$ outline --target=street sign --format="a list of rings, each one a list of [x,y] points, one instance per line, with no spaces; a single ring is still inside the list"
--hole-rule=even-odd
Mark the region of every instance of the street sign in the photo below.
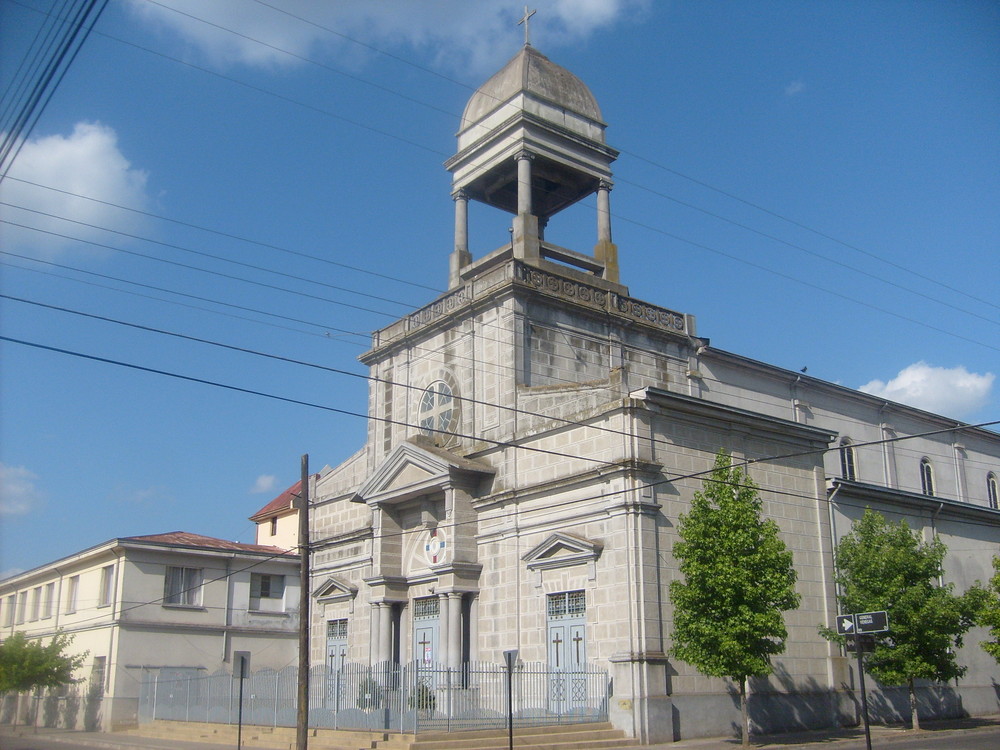
[[[850,635],[856,632],[855,616],[850,614],[845,615],[838,615],[837,620],[837,633],[843,635]]]
[[[860,635],[845,635],[845,647],[848,652],[855,653],[861,652],[870,653],[874,651],[875,645],[875,639],[862,634]]]
[[[838,614],[836,623],[838,635],[848,635],[884,632],[889,630],[887,612],[882,611],[854,614]]]
[[[877,611],[875,612],[860,613],[855,615],[857,633],[869,633],[884,632],[889,630],[887,612],[885,611]]]
[[[233,672],[235,677],[242,679],[248,679],[250,676],[250,666],[251,652],[247,651],[233,651]]]

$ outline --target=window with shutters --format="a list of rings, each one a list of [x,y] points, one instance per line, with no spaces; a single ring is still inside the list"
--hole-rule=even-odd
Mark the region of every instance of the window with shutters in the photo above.
[[[283,575],[251,573],[251,579],[249,609],[253,611],[284,612],[284,594],[285,588]]]

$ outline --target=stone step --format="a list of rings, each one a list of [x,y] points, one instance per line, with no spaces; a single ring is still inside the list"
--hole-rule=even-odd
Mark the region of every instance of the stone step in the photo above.
[[[620,748],[637,746],[635,740],[626,737],[622,731],[614,729],[608,724],[577,724],[515,729],[513,745],[519,750],[603,750],[607,748]],[[421,734],[409,745],[409,750],[503,750],[509,747],[507,730]],[[376,743],[375,748],[381,748],[381,744]]]
[[[206,742],[235,745],[238,732],[237,725],[164,721],[157,721],[126,733],[164,739]],[[308,746],[321,750],[370,750],[374,743],[386,739],[386,733],[365,731],[318,729],[310,729]],[[251,747],[274,748],[282,750],[296,747],[296,729],[289,727],[274,727],[244,726],[242,732],[242,744]]]
[[[507,729],[501,729],[409,734],[348,730],[310,729],[308,743],[311,750],[506,750],[508,743]],[[521,727],[514,731],[514,747],[518,750],[611,750],[617,748],[636,747],[638,743],[604,721],[600,723]],[[237,727],[233,725],[159,720],[124,733],[164,739],[194,741],[236,745]],[[279,727],[243,726],[242,745],[249,747],[295,750],[295,728]]]
[[[548,734],[590,732],[608,730],[613,730],[613,726],[608,722],[545,724],[523,726],[515,726],[514,731],[515,738],[523,735],[543,733]],[[491,737],[501,734],[506,738],[508,729],[505,727],[479,730],[423,732],[415,737],[422,739],[447,739],[459,735],[463,738],[470,738]]]

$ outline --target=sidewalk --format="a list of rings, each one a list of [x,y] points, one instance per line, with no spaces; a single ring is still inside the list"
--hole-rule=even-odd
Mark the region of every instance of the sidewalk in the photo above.
[[[0,750],[4,748],[3,738],[7,736],[43,737],[48,741],[65,745],[69,748],[94,748],[106,750],[219,750],[232,746],[223,744],[174,740],[122,733],[92,732],[77,730],[53,729],[39,727],[36,735],[35,728],[28,726],[20,726],[15,729],[8,725],[0,725]],[[289,750],[283,746],[268,748],[255,744],[251,749],[244,745],[244,750]]]
[[[91,732],[41,728],[37,729],[37,736],[69,747],[96,748],[107,750],[217,750],[230,746],[224,744],[173,740],[121,733]],[[840,730],[820,730],[754,738],[750,745],[754,748],[768,750],[859,750],[865,747],[864,728],[847,728]],[[1000,716],[925,722],[919,732],[899,727],[871,726],[872,745],[879,748],[889,746],[896,740],[928,734],[971,732],[996,733],[1000,748]],[[692,739],[658,745],[640,746],[645,750],[738,750],[741,746],[739,739],[717,737]],[[0,748],[3,748],[2,737],[15,735],[28,737],[36,736],[35,728],[20,726],[15,729],[8,725],[0,725]],[[289,750],[283,746],[268,748],[255,744],[251,750]]]
[[[836,730],[821,730],[764,736],[752,738],[750,747],[768,750],[835,750],[855,750],[865,748],[865,736],[863,727]],[[871,725],[870,730],[873,748],[882,748],[897,740],[916,737],[926,734],[977,732],[992,732],[997,734],[997,747],[1000,747],[1000,716],[922,722],[920,730],[916,732],[901,726]],[[739,739],[715,737],[684,740],[672,743],[644,746],[644,750],[738,750],[742,747]]]

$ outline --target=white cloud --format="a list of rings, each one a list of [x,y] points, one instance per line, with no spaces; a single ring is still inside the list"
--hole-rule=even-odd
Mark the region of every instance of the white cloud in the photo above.
[[[78,122],[69,136],[52,135],[33,138],[25,142],[4,184],[4,202],[91,225],[135,233],[144,225],[138,215],[106,204],[115,204],[143,210],[149,205],[146,195],[147,172],[133,168],[118,148],[117,135],[112,128],[99,123]],[[48,234],[7,226],[4,230],[4,244],[8,249],[46,259],[52,259],[71,251],[80,252],[88,246]],[[3,212],[9,221],[57,233],[112,244],[121,244],[122,240],[99,230],[63,221],[36,213],[5,207]],[[84,199],[71,194],[86,196],[105,203]]]
[[[794,80],[785,87],[785,94],[788,96],[794,96],[803,92],[807,88],[802,80]]]
[[[254,494],[260,494],[273,492],[276,487],[277,477],[273,475],[264,474],[257,477],[256,482],[250,492]]]
[[[858,389],[863,392],[943,415],[959,418],[975,413],[989,402],[995,375],[991,373],[980,374],[971,373],[962,366],[952,368],[936,367],[920,361],[905,368],[889,381],[873,380]]]
[[[523,14],[523,0],[438,0],[429,3],[410,0],[341,0],[335,3],[317,3],[312,0],[288,0],[255,4],[249,13],[246,0],[216,0],[210,4],[199,0],[163,0],[158,4],[132,0],[131,7],[139,17],[177,34],[215,63],[266,66],[293,64],[296,60],[280,50],[307,57],[317,49],[337,48],[350,54],[370,54],[370,50],[352,43],[345,36],[382,48],[407,47],[433,51],[436,63],[455,70],[490,73],[514,53],[523,39],[523,27],[516,24]],[[532,42],[544,47],[570,43],[623,19],[640,17],[652,0],[541,0],[531,5],[539,10],[530,20]],[[270,5],[282,8],[286,13],[275,10]]]
[[[37,475],[22,466],[10,466],[0,463],[0,515],[24,515],[30,512],[43,501],[44,495],[36,486]]]

